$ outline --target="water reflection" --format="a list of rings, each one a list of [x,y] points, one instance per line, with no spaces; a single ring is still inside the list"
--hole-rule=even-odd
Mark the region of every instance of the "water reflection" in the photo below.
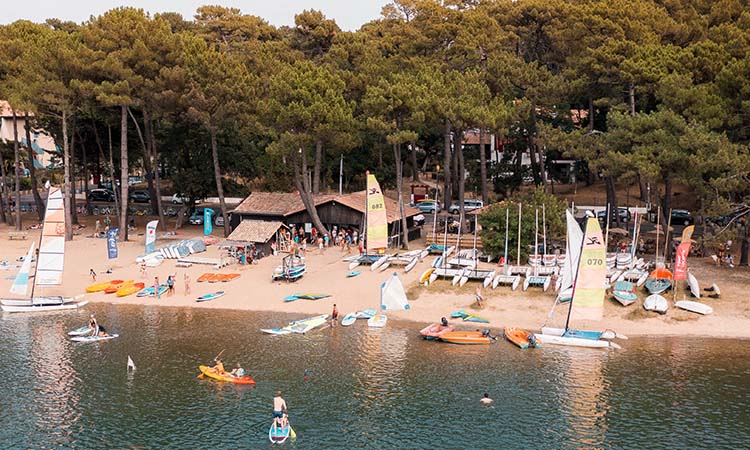
[[[267,448],[272,396],[276,388],[284,391],[301,448],[387,449],[392,448],[653,448],[655,441],[665,448],[739,448],[749,439],[750,420],[746,413],[750,400],[750,351],[744,342],[697,339],[631,339],[620,352],[554,347],[522,351],[502,341],[490,346],[456,346],[423,341],[416,336],[419,325],[391,321],[385,329],[369,330],[364,323],[284,337],[265,336],[257,330],[300,317],[269,314],[149,307],[96,305],[87,312],[33,316],[5,315],[0,318],[0,366],[17,369],[0,391],[0,448],[193,448],[205,446]],[[259,383],[253,389],[197,378],[197,365],[209,363],[220,350],[227,365],[239,361]],[[91,311],[121,338],[98,344],[76,344],[67,340],[66,331],[82,325]],[[481,408],[477,402],[485,391],[496,400],[494,408]],[[138,368],[129,374],[126,368],[127,356],[131,354]]]

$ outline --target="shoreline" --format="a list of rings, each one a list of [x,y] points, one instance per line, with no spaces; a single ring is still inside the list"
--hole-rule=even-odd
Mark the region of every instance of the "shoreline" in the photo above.
[[[194,264],[191,268],[176,268],[174,260],[166,260],[158,267],[148,269],[146,278],[142,277],[135,258],[144,252],[144,237],[140,228],[129,242],[119,242],[119,259],[107,260],[105,239],[90,238],[80,235],[67,244],[63,285],[56,289],[45,289],[45,294],[75,296],[85,292],[85,287],[93,283],[88,274],[91,267],[98,273],[97,282],[115,279],[134,280],[151,286],[156,275],[163,284],[169,274],[176,274],[176,287],[174,296],[163,295],[159,301],[151,297],[138,298],[134,295],[118,298],[99,293],[85,294],[82,299],[97,303],[169,306],[307,315],[330,314],[335,302],[342,318],[348,312],[376,307],[379,303],[379,286],[395,269],[403,283],[411,306],[410,310],[387,313],[391,318],[416,324],[434,323],[458,309],[466,309],[490,319],[488,324],[448,320],[459,329],[491,328],[497,334],[506,325],[537,331],[547,319],[556,294],[552,289],[545,293],[540,290],[512,291],[506,287],[482,290],[485,300],[483,309],[473,310],[475,281],[463,287],[452,287],[449,281],[438,281],[425,288],[416,282],[435,256],[429,256],[406,275],[398,266],[382,272],[371,272],[369,266],[361,266],[359,276],[347,279],[348,265],[340,260],[347,255],[338,248],[327,248],[322,256],[317,249],[307,253],[308,270],[304,277],[294,283],[271,282],[272,269],[280,263],[282,255],[266,257],[251,265],[232,265],[218,270]],[[690,259],[689,266],[703,286],[708,286],[717,279],[722,291],[721,299],[700,299],[715,309],[713,315],[701,316],[671,307],[665,316],[644,311],[640,302],[645,296],[642,289],[638,290],[640,300],[629,307],[623,307],[609,298],[605,299],[604,318],[599,322],[573,324],[574,328],[598,330],[612,329],[627,337],[685,337],[731,339],[750,339],[750,300],[746,295],[750,287],[750,267],[730,269],[709,264],[710,258]],[[27,240],[7,240],[8,226],[1,226],[0,240],[3,244],[0,259],[8,259],[10,266],[21,265],[15,259],[26,253],[32,240],[38,238],[39,230],[30,230]],[[220,283],[197,283],[198,276],[206,272],[239,273],[240,277],[232,281]],[[326,293],[332,297],[315,301],[303,300],[284,302],[283,297],[297,292]],[[7,294],[17,270],[4,267],[0,288]],[[556,307],[551,326],[563,326],[567,312],[567,303]],[[227,295],[208,302],[195,303],[198,296],[223,289]],[[199,229],[183,229],[177,239],[198,237]],[[215,246],[209,246],[207,251],[196,256],[218,258],[221,253]],[[183,281],[185,273],[191,278],[191,294],[184,294]],[[158,239],[157,248],[172,242]],[[681,286],[676,299],[682,300],[684,291]],[[102,273],[109,268],[114,271],[110,274]],[[414,326],[415,334],[423,327]],[[420,248],[415,241],[410,248]]]

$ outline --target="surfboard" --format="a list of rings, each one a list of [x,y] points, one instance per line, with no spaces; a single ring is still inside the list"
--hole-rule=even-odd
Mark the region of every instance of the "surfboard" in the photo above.
[[[226,293],[223,291],[217,291],[217,292],[206,294],[197,298],[196,301],[199,302],[203,302],[212,300],[220,297],[224,295]]]

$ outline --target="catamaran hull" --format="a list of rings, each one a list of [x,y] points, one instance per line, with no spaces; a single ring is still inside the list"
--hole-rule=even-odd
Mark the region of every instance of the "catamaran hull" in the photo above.
[[[535,339],[544,344],[560,345],[581,347],[598,348],[620,348],[620,346],[613,342],[601,339],[597,340],[560,336],[544,334],[534,334]]]
[[[68,302],[60,304],[29,304],[21,306],[2,305],[1,307],[3,311],[13,313],[32,312],[55,311],[71,310],[80,308],[86,305],[89,301],[83,301],[81,302]]]

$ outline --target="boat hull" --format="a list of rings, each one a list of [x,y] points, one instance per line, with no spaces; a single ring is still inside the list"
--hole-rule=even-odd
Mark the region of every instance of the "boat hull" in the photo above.
[[[204,376],[220,381],[229,382],[235,384],[253,385],[257,383],[249,376],[245,375],[242,377],[238,378],[228,374],[222,374],[218,373],[214,368],[202,365],[198,368]]]
[[[514,327],[506,327],[504,330],[504,335],[506,339],[520,348],[525,349],[531,347],[537,347],[541,346],[535,341],[533,333],[526,330]]]
[[[4,305],[0,306],[3,311],[13,313],[35,312],[54,311],[72,310],[80,308],[88,304],[88,301],[76,302],[71,301],[58,304],[29,304],[21,306]]]
[[[443,342],[462,345],[487,345],[491,343],[491,338],[478,331],[451,331],[443,334],[439,339]]]
[[[435,340],[440,338],[444,334],[455,330],[455,327],[451,325],[446,326],[436,323],[434,323],[429,325],[420,331],[420,336],[427,340]]]

